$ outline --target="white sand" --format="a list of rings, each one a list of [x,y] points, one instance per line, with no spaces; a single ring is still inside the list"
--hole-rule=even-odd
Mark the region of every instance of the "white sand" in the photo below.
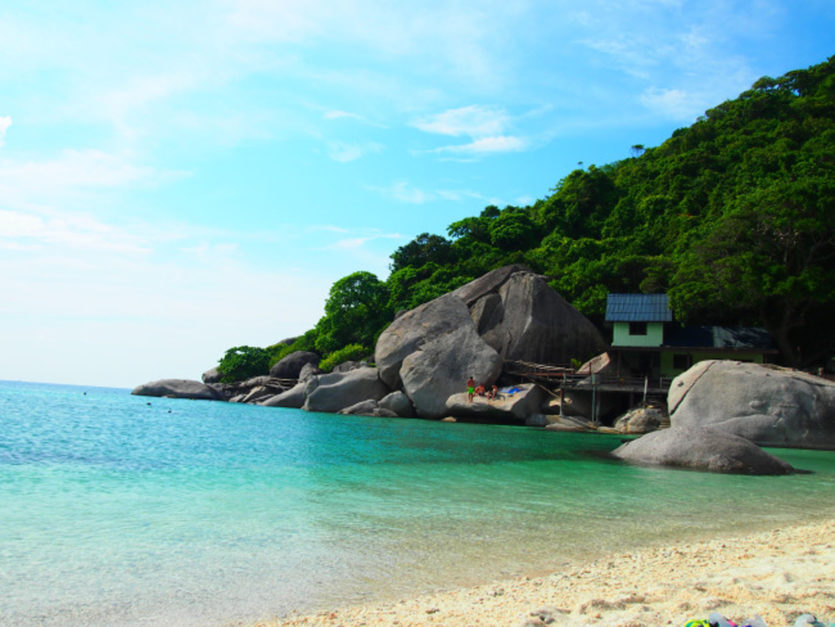
[[[444,626],[600,625],[626,627],[683,626],[688,620],[705,619],[714,609],[737,623],[758,613],[770,627],[793,625],[797,616],[808,611],[823,621],[835,621],[835,521],[826,520],[744,535],[730,535],[715,539],[646,548],[569,566],[564,571],[541,577],[518,579],[391,602],[366,604],[307,616],[292,616],[267,625],[300,625],[357,626],[361,625]]]

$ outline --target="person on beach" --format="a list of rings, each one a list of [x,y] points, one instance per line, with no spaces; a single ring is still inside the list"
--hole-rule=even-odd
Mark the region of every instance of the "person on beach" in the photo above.
[[[481,396],[485,396],[486,391],[485,387],[483,383],[480,383],[475,389],[474,391],[476,395]]]
[[[487,399],[489,400],[493,400],[497,398],[498,392],[498,388],[496,384],[494,383],[491,388],[487,395]]]
[[[469,402],[472,402],[475,391],[475,382],[472,376],[470,376],[467,381],[467,385],[468,395]]]

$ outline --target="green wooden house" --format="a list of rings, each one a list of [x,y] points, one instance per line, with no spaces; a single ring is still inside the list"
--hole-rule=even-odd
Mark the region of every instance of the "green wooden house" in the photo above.
[[[696,362],[708,359],[730,359],[762,363],[771,360],[778,353],[766,329],[754,327],[699,326],[684,326],[674,321],[666,294],[608,294],[605,321],[612,325],[613,336],[610,354],[620,374],[635,376],[648,376],[652,378],[673,377],[686,370]]]

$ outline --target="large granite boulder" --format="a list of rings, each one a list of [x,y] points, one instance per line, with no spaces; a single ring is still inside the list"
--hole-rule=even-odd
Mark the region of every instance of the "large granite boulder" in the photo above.
[[[320,359],[319,355],[313,352],[307,351],[296,351],[287,355],[271,367],[270,372],[270,376],[277,378],[290,379],[298,379],[301,371],[304,366],[309,363],[318,366]]]
[[[380,335],[375,348],[375,363],[380,373],[380,377],[391,389],[398,389],[401,384],[400,371],[404,361],[408,356],[417,351],[426,343],[436,338],[444,336],[460,328],[473,325],[468,309],[462,300],[450,293],[433,300],[405,313],[392,322]]]
[[[261,400],[258,404],[269,407],[280,407],[301,409],[304,404],[306,399],[306,382],[301,381],[288,390]]]
[[[213,388],[199,381],[182,379],[164,379],[143,384],[134,388],[131,393],[134,395],[191,399],[200,400],[223,400],[222,396]]]
[[[388,394],[390,390],[380,379],[376,368],[366,367],[352,370],[345,373],[332,373],[318,376],[305,383],[307,398],[302,408],[308,411],[333,413],[362,401],[372,399],[376,401]]]
[[[394,413],[400,417],[414,417],[414,409],[411,402],[406,394],[401,391],[397,390],[387,395],[380,400],[378,404],[380,408],[386,409]]]
[[[412,402],[418,415],[425,418],[438,418],[446,415],[446,402],[450,395],[466,387],[466,381],[471,376],[477,381],[490,385],[500,374],[503,363],[501,356],[480,338],[468,316],[466,323],[454,330],[427,341],[403,360],[399,373],[405,393]]]
[[[222,375],[219,371],[218,367],[214,367],[204,372],[201,377],[204,384],[220,383]]]
[[[501,303],[494,303],[487,307],[492,328],[487,329],[482,319],[480,323],[480,332],[486,341],[506,360],[515,360],[539,363],[563,364],[570,363],[572,359],[584,359],[591,355],[598,354],[606,349],[607,343],[595,326],[548,285],[544,277],[531,272],[517,271],[510,275],[498,290]],[[481,298],[488,299],[493,298],[492,293]],[[474,309],[480,304],[477,300]]]
[[[540,386],[533,384],[524,384],[514,387],[519,391],[512,393],[500,393],[496,399],[489,400],[485,397],[475,396],[471,402],[467,392],[462,392],[451,395],[447,400],[445,414],[457,417],[473,417],[490,420],[514,421],[525,422],[532,416],[541,416],[545,393]],[[543,422],[542,426],[548,422],[544,417],[535,422]]]
[[[749,440],[716,429],[691,426],[678,426],[647,434],[637,439],[622,445],[612,452],[615,457],[634,463],[670,466],[724,473],[769,475],[787,474],[794,471],[790,465],[768,453]]]
[[[463,389],[469,376],[489,385],[500,375],[504,360],[519,360],[543,363],[564,363],[601,352],[607,345],[594,326],[547,285],[545,279],[516,264],[495,270],[447,294],[398,316],[380,336],[376,345],[375,360],[382,380],[392,389],[403,389],[414,405],[418,415],[433,418],[444,415],[447,397]]]
[[[835,383],[809,374],[780,367],[725,360],[709,360],[698,363],[674,379],[668,394],[668,407],[672,426],[705,426],[744,437],[762,446],[809,448],[835,450]]]

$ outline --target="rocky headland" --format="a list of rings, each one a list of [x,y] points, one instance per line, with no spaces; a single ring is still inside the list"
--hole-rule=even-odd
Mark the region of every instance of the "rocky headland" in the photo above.
[[[672,381],[665,407],[636,407],[611,422],[612,427],[602,427],[590,418],[589,393],[568,393],[560,396],[543,386],[509,378],[506,365],[521,362],[560,364],[591,358],[575,372],[586,376],[611,370],[606,341],[596,327],[548,285],[545,278],[515,264],[493,271],[445,295],[398,315],[377,340],[373,364],[348,362],[325,374],[318,371],[318,354],[306,352],[291,353],[272,367],[269,374],[237,383],[221,383],[216,368],[205,372],[202,380],[161,380],[138,386],[132,394],[252,403],[268,407],[292,407],[310,411],[388,417],[487,421],[543,427],[549,430],[580,431],[591,430],[644,436],[617,449],[614,455],[626,461],[725,472],[777,474],[793,470],[763,451],[758,446],[835,449],[835,382],[780,367],[722,360],[701,361]],[[503,385],[497,399],[467,396],[465,382],[471,377],[489,389],[495,383]],[[598,408],[612,402],[606,397],[596,399]]]

